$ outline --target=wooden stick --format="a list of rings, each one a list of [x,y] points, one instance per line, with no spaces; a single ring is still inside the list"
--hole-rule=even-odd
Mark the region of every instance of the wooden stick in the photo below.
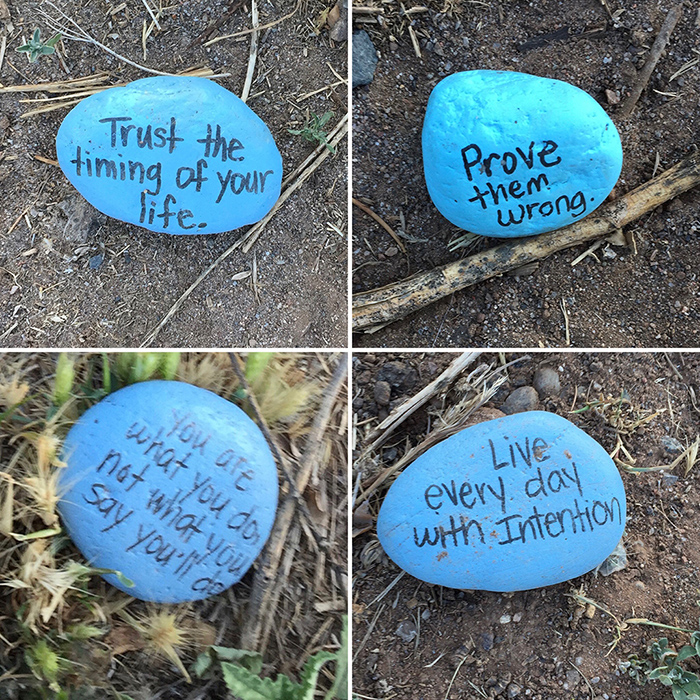
[[[254,31],[251,36],[251,41],[248,65],[244,84],[241,96],[242,101],[246,103],[250,94],[250,90],[252,86],[258,50],[258,32]],[[251,19],[253,28],[256,29],[259,25],[258,12],[256,0],[251,0]]]
[[[696,151],[655,179],[649,181],[614,202],[603,206],[586,218],[567,227],[519,241],[510,241],[463,259],[380,288],[356,294],[353,299],[353,330],[363,331],[398,320],[450,294],[533,261],[545,258],[555,252],[606,236],[628,224],[659,205],[700,184],[700,152]]]
[[[653,44],[646,62],[638,77],[638,78],[629,95],[623,105],[619,115],[623,119],[629,117],[648,82],[668,42],[673,31],[683,12],[683,2],[674,7],[669,11]]]
[[[398,237],[391,227],[377,214],[373,210],[363,203],[355,198],[352,198],[352,204],[368,215],[378,223],[386,231],[387,231],[397,244],[402,252],[406,255],[407,251],[402,241]]]
[[[241,648],[263,651],[272,622],[271,613],[289,573],[289,564],[279,571],[285,551],[293,556],[296,548],[289,540],[290,529],[297,511],[306,511],[308,523],[313,527],[313,520],[308,513],[306,503],[301,495],[308,485],[314,470],[314,460],[318,458],[317,444],[327,429],[332,415],[332,407],[344,383],[347,369],[347,356],[343,354],[327,387],[319,414],[314,421],[304,454],[299,461],[299,469],[294,480],[287,472],[284,472],[291,489],[278,508],[273,529],[267,544],[260,556],[248,605],[248,613],[240,642]],[[245,381],[242,365],[237,356],[232,353],[232,361],[239,378]],[[299,525],[292,530],[293,539],[298,542],[299,530]],[[254,402],[253,393],[248,391],[248,398]],[[282,457],[281,452],[278,452],[278,465]],[[319,549],[323,543],[316,539]],[[312,530],[315,539],[318,534]]]
[[[212,271],[232,253],[241,246],[246,254],[258,239],[267,223],[271,220],[282,205],[305,181],[331,153],[325,144],[321,144],[313,152],[301,165],[282,182],[282,192],[279,199],[265,217],[248,229],[244,235],[236,241],[200,274],[197,278],[171,307],[166,315],[141,343],[141,348],[151,345],[163,328],[191,294]],[[329,144],[334,147],[340,142],[347,132],[348,126],[348,114],[345,113],[329,136]]]

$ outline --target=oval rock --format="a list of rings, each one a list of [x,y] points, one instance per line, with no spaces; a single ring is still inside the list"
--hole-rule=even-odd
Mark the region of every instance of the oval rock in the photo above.
[[[62,455],[68,466],[60,474],[59,485],[62,495],[58,508],[70,536],[92,566],[117,571],[135,584],[129,587],[113,573],[103,576],[109,583],[137,598],[166,604],[200,599],[218,593],[239,581],[259,554],[271,531],[277,506],[278,484],[275,463],[261,431],[240,408],[210,391],[177,381],[148,381],[120,389],[86,411],[67,434]]]
[[[580,220],[597,208],[612,190],[621,172],[622,148],[617,129],[602,107],[583,90],[562,81],[505,71],[476,70],[452,74],[438,83],[430,96],[422,132],[424,171],[429,194],[440,213],[458,227],[484,236],[503,237],[529,236],[556,229]]]
[[[259,221],[268,213],[281,194],[282,160],[269,128],[240,98],[211,80],[196,77],[160,76],[138,80],[124,87],[111,88],[84,99],[64,119],[57,134],[56,145],[59,164],[67,178],[86,199],[104,214],[153,231],[180,234],[220,233]]]
[[[611,458],[594,439],[565,419],[553,413],[534,411],[485,422],[466,429],[436,445],[413,462],[391,485],[381,508],[377,524],[378,537],[387,554],[405,571],[426,582],[457,588],[509,592],[535,588],[566,581],[594,569],[612,552],[622,536],[626,518],[626,499],[621,477]]]

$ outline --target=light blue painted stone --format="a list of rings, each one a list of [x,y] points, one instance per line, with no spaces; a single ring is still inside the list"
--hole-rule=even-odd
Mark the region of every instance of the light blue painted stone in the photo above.
[[[147,78],[101,92],[84,99],[65,118],[58,132],[56,145],[59,163],[67,178],[90,203],[107,215],[152,231],[182,234],[220,233],[259,221],[268,213],[281,194],[282,160],[271,133],[263,121],[237,96],[207,78],[173,77]]]
[[[588,572],[605,560],[621,539],[626,519],[626,500],[622,480],[611,458],[595,440],[565,419],[548,412],[532,411],[489,421],[470,427],[434,446],[416,460],[397,478],[385,497],[377,522],[378,537],[387,554],[403,569],[420,580],[449,587],[507,592],[530,589],[562,582]]]
[[[239,581],[257,557],[271,532],[277,504],[278,484],[275,463],[262,433],[240,408],[211,392],[182,382],[152,381],[131,385],[112,394],[85,412],[66,436],[63,454],[68,467],[61,473],[60,486],[64,493],[58,507],[64,523],[75,544],[93,566],[119,571],[135,584],[128,588],[113,574],[103,576],[111,584],[135,597],[155,602],[170,603],[201,599],[220,592]]]
[[[443,216],[458,227],[484,236],[505,237],[527,236],[557,229],[582,219],[598,207],[610,193],[621,172],[622,148],[619,135],[613,123],[595,99],[577,87],[564,82],[513,72],[477,70],[452,74],[437,84],[429,99],[422,135],[424,169],[427,188],[434,203]]]

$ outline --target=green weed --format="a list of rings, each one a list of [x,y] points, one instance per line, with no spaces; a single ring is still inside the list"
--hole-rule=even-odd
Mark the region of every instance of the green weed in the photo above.
[[[670,645],[667,638],[661,638],[651,643],[647,649],[647,654],[651,659],[641,659],[635,654],[630,655],[627,662],[620,663],[621,670],[629,675],[640,685],[644,685],[647,681],[656,680],[670,688],[674,700],[700,700],[700,679],[697,674],[689,670],[684,664],[694,657],[700,657],[700,629],[692,632],[690,636],[690,644],[684,646],[678,651]]]
[[[318,678],[322,667],[327,663],[336,661],[336,672],[334,682],[324,696],[324,700],[347,700],[348,639],[347,630],[347,617],[345,617],[341,645],[337,652],[320,651],[307,659],[301,674],[301,682],[297,683],[284,674],[278,674],[275,679],[261,677],[262,667],[262,657],[255,652],[221,647],[210,647],[209,651],[200,655],[195,663],[193,670],[198,677],[211,673],[215,662],[219,663],[224,681],[230,692],[241,700],[314,700],[317,690]]]
[[[56,34],[46,41],[42,41],[40,35],[40,30],[38,27],[34,32],[31,40],[26,44],[17,48],[16,51],[21,52],[25,52],[29,54],[29,63],[35,63],[41,55],[52,55],[55,51],[55,46],[61,38],[61,34]]]
[[[304,139],[310,142],[317,142],[323,145],[333,154],[335,154],[335,148],[328,142],[325,128],[333,115],[333,112],[329,111],[320,116],[314,113],[311,114],[311,118],[301,130],[289,129],[288,132],[293,135],[299,135]]]

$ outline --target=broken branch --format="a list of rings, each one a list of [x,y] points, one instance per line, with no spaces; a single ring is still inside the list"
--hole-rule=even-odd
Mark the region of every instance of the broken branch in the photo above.
[[[536,260],[543,259],[555,252],[606,236],[628,224],[659,205],[700,184],[700,152],[696,151],[655,179],[649,181],[612,203],[605,205],[585,219],[564,228],[519,241],[510,241],[479,253],[389,285],[355,295],[353,299],[353,330],[364,331],[396,321],[450,294]]]
[[[664,50],[677,23],[682,15],[683,9],[683,4],[681,3],[672,8],[668,13],[650,51],[649,56],[636,81],[620,112],[620,116],[622,119],[629,117],[648,82]]]

